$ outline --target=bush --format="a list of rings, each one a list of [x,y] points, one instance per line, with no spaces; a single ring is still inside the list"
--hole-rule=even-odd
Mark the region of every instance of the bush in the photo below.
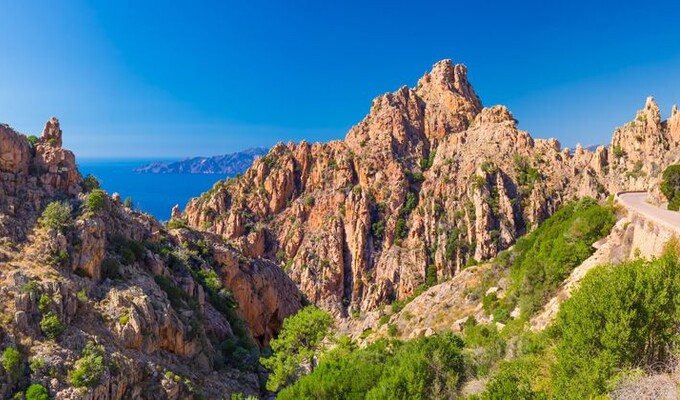
[[[547,398],[542,393],[538,393],[532,388],[532,384],[542,372],[540,360],[536,357],[524,357],[511,361],[501,363],[499,369],[489,381],[484,392],[481,397],[482,400],[521,399],[529,400],[540,398]]]
[[[39,299],[38,306],[39,311],[44,314],[48,313],[52,304],[52,300],[51,299],[47,294],[43,293],[41,295]]]
[[[86,387],[90,388],[95,386],[99,383],[107,368],[104,362],[104,346],[96,345],[92,342],[88,342],[83,350],[81,357],[75,362],[73,370],[69,373],[69,382],[76,387]]]
[[[56,340],[63,332],[65,328],[61,322],[56,314],[49,312],[43,316],[40,322],[41,329],[48,338],[52,340]]]
[[[120,263],[117,259],[113,258],[105,258],[102,262],[100,266],[101,272],[101,280],[108,279],[114,280],[121,279],[122,277],[120,270]]]
[[[88,174],[83,180],[81,183],[82,188],[86,192],[90,192],[97,189],[100,189],[100,183],[94,175]]]
[[[557,319],[558,342],[556,349],[556,364],[554,368],[554,386],[557,398],[586,398],[607,392],[610,380],[620,371],[636,367],[654,371],[668,364],[677,340],[678,312],[680,308],[680,276],[677,255],[671,252],[654,261],[636,260],[619,265],[598,267],[586,276],[577,292],[561,306]]]
[[[99,189],[93,189],[88,195],[85,202],[85,206],[87,210],[92,213],[96,213],[103,209],[106,203],[106,194],[103,190]]]
[[[12,379],[16,379],[20,376],[21,372],[21,356],[18,350],[12,347],[6,347],[2,354],[2,365],[8,376]]]
[[[39,220],[40,224],[45,228],[63,233],[72,225],[73,219],[71,214],[72,210],[70,205],[68,203],[55,201],[48,204]]]
[[[37,136],[33,135],[30,135],[26,138],[31,147],[35,147],[37,144],[39,139]]]
[[[267,389],[274,392],[283,386],[290,384],[302,375],[302,366],[308,364],[313,371],[315,366],[314,355],[319,349],[322,341],[328,334],[333,323],[332,317],[327,313],[312,306],[307,306],[294,315],[285,319],[281,330],[277,338],[271,341],[270,345],[274,353],[270,358],[261,358],[262,365],[272,371],[266,384]]]
[[[620,145],[615,145],[614,147],[613,145],[612,151],[614,155],[616,158],[620,158],[624,156],[626,154]]]
[[[324,358],[319,366],[310,374],[280,392],[277,398],[284,400],[291,399],[426,399],[455,398],[463,378],[462,340],[449,332],[438,336],[424,338],[408,342],[380,340],[362,349],[345,348],[340,356]]]
[[[385,227],[385,223],[384,219],[379,221],[372,224],[371,229],[373,236],[376,240],[380,240],[383,238]]]
[[[187,226],[186,222],[180,219],[170,219],[172,220],[168,221],[166,225],[168,229],[174,230],[175,229],[180,229],[187,228]]]
[[[506,343],[500,336],[495,324],[485,324],[473,325],[474,320],[464,328],[464,339],[466,347],[472,350],[469,355],[470,368],[473,369],[475,375],[480,376],[486,376],[490,371],[494,364],[504,356],[506,347]]]
[[[677,211],[680,209],[680,165],[675,164],[668,167],[664,170],[660,187],[661,191],[669,202],[667,209]]]
[[[391,337],[395,337],[398,333],[398,327],[394,324],[388,324],[387,331],[388,336]]]
[[[25,400],[50,400],[49,392],[43,385],[39,384],[31,384],[28,388],[25,393]]]
[[[132,209],[133,207],[133,199],[130,197],[126,197],[124,201],[124,206],[129,209]]]

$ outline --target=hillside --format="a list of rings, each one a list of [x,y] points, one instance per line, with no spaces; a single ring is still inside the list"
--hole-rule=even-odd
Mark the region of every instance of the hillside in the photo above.
[[[251,166],[254,160],[261,156],[266,154],[268,150],[264,148],[253,148],[242,151],[228,154],[209,157],[195,157],[173,162],[154,162],[134,169],[134,172],[143,173],[152,173],[175,174],[185,173],[192,174],[217,174],[229,176],[234,176],[242,174]]]
[[[215,235],[190,231],[180,225],[165,227],[148,215],[125,207],[119,197],[109,197],[93,178],[83,179],[76,168],[74,154],[62,148],[62,132],[57,118],[49,120],[40,138],[23,136],[6,125],[0,126],[0,235],[0,319],[0,345],[4,367],[0,369],[0,398],[10,398],[32,384],[45,386],[56,399],[215,398],[239,393],[260,395],[266,373],[258,363],[260,351],[279,330],[284,318],[301,308],[301,296],[295,285],[274,262],[249,258]]]

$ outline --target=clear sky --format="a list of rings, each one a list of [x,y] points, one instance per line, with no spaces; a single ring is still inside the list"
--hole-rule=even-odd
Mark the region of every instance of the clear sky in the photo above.
[[[38,134],[48,117],[58,115],[65,133],[65,145],[81,157],[174,157],[217,154],[289,140],[323,141],[341,137],[368,112],[372,98],[405,84],[410,86],[438,60],[448,58],[468,65],[470,79],[485,105],[505,104],[534,137],[557,137],[565,145],[607,143],[614,128],[632,119],[649,94],[656,97],[666,118],[673,103],[680,102],[680,25],[677,2],[588,1],[540,2],[445,1],[437,2],[361,1],[91,1],[79,0],[43,1],[0,1],[0,120],[27,134]]]

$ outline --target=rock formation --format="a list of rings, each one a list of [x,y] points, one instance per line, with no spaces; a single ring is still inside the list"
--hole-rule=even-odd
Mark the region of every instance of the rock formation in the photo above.
[[[62,133],[58,119],[48,120],[41,138],[25,137],[6,125],[0,125],[0,292],[0,350],[10,347],[21,349],[21,366],[33,361],[41,365],[20,376],[10,376],[0,367],[0,398],[8,398],[31,383],[41,383],[55,399],[193,398],[220,398],[234,393],[259,394],[265,374],[257,362],[260,347],[265,346],[281,327],[283,320],[302,307],[301,295],[296,286],[277,264],[267,260],[250,258],[217,236],[180,227],[170,230],[148,215],[124,207],[119,196],[108,197],[97,189],[98,193],[85,191],[72,153],[62,148]],[[102,347],[103,368],[98,380],[78,389],[69,378],[88,341]],[[66,211],[65,219],[57,225],[41,222],[40,217],[48,203],[58,201]],[[95,207],[86,200],[92,195],[104,197]]]
[[[415,88],[404,87],[375,99],[366,118],[348,132],[345,140],[311,145],[306,142],[276,145],[240,178],[218,182],[213,189],[189,203],[183,215],[191,226],[221,235],[234,243],[246,254],[280,263],[311,301],[343,317],[353,310],[369,310],[395,299],[408,297],[424,281],[428,268],[435,268],[439,278],[453,276],[469,261],[488,259],[514,243],[515,239],[548,217],[565,200],[588,195],[601,199],[619,190],[647,188],[676,154],[680,132],[678,114],[662,122],[658,108],[651,97],[633,122],[617,130],[610,146],[590,151],[580,147],[571,152],[554,139],[535,139],[520,129],[507,107],[499,106],[484,108],[467,79],[466,67],[444,59],[420,79]]]

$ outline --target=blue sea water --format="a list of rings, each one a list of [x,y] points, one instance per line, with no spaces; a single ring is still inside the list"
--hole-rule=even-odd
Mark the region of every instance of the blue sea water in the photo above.
[[[224,179],[228,176],[216,174],[146,174],[133,172],[133,169],[157,160],[125,159],[80,159],[76,160],[82,175],[92,174],[100,181],[102,188],[110,194],[118,191],[123,199],[129,197],[133,199],[134,207],[150,214],[162,221],[169,220],[172,207],[176,204],[183,210],[189,200],[210,189],[218,181]]]

